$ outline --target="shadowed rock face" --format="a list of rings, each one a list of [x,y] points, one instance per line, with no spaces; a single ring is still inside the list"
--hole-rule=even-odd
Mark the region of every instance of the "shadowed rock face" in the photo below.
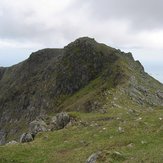
[[[0,145],[2,145],[6,143],[6,141],[5,137],[6,137],[5,133],[1,131],[0,134]]]
[[[1,67],[0,68],[0,80],[1,80],[5,71],[5,68]]]
[[[18,64],[8,68],[0,68],[0,128],[7,133],[7,137],[11,135],[17,135],[21,129],[27,127],[27,124],[32,121],[41,114],[45,114],[51,112],[60,112],[65,110],[65,106],[62,105],[66,100],[69,101],[69,97],[79,92],[93,82],[98,86],[89,88],[89,92],[94,92],[98,90],[95,96],[99,96],[99,99],[104,102],[103,92],[107,89],[114,89],[121,88],[120,94],[122,98],[124,95],[139,105],[158,106],[163,105],[162,98],[162,94],[157,92],[163,92],[163,88],[161,84],[144,72],[144,68],[139,61],[134,61],[131,53],[125,53],[118,50],[97,42],[93,39],[87,37],[83,37],[76,40],[62,49],[45,49],[32,53],[28,59]],[[80,103],[74,100],[66,106],[71,105],[71,110],[85,111],[92,110],[92,108],[98,109],[99,108],[94,106],[95,97],[93,93],[86,98],[83,98],[86,94],[79,98]],[[90,104],[87,109],[86,104]],[[102,104],[97,105],[102,107]]]
[[[58,67],[57,71],[56,84],[56,90],[55,90],[57,95],[62,93],[71,94],[88,84],[90,81],[94,79],[108,66],[114,63],[118,58],[118,57],[111,52],[115,51],[113,50],[109,52],[105,52],[101,49],[98,46],[94,39],[82,38],[81,38],[70,44],[64,48],[65,54],[62,59],[61,63]]]

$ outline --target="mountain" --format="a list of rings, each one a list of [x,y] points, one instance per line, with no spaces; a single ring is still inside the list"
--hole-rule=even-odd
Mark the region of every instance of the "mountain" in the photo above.
[[[16,139],[20,136],[20,134],[28,128],[28,123],[34,120],[39,116],[51,115],[62,111],[91,112],[101,112],[106,110],[109,108],[124,108],[129,109],[137,107],[145,108],[158,107],[163,107],[163,85],[145,72],[143,67],[139,61],[135,61],[131,53],[125,53],[119,50],[97,42],[93,38],[84,37],[78,39],[64,47],[63,49],[45,49],[32,53],[28,59],[16,65],[6,68],[0,67],[0,137],[7,140]]]

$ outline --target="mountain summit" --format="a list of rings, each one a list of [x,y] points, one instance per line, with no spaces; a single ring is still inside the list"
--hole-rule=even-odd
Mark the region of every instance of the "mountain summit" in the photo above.
[[[133,106],[149,107],[158,106],[163,106],[163,85],[147,74],[139,61],[135,61],[131,53],[125,53],[119,50],[97,42],[93,38],[84,37],[78,39],[64,47],[63,49],[45,49],[32,53],[28,59],[14,66],[6,68],[0,68],[0,134],[8,139],[15,134],[15,137],[27,127],[27,124],[39,116],[64,111],[93,112],[97,112],[109,108],[117,108],[125,107],[128,109]]]

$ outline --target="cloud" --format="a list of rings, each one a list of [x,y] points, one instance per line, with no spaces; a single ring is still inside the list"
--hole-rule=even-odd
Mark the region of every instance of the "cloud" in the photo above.
[[[162,11],[163,1],[161,0],[122,0],[99,0],[93,1],[95,0],[89,0],[90,3],[92,7],[92,15],[96,15],[94,16],[99,19],[105,21],[109,19],[120,19],[130,21],[131,24],[133,29],[138,30],[136,29],[147,30],[152,29],[154,28],[159,29],[163,27],[163,19],[162,21],[163,9]]]
[[[12,0],[4,1],[6,0],[1,0],[0,5],[0,12],[1,10],[0,19],[0,38],[6,39],[17,40],[29,40],[39,42],[49,42],[49,40],[53,41],[55,37],[59,37],[64,34],[68,36],[69,34],[70,23],[68,23],[68,19],[66,14],[64,11],[69,5],[72,0],[65,0],[64,3],[59,1],[46,0],[34,0],[36,1],[30,0],[17,0],[13,2]],[[73,24],[70,26],[73,27]]]
[[[62,47],[77,38],[83,36],[87,36],[94,37],[97,41],[102,42],[114,47],[128,51],[134,52],[134,56],[138,57],[142,60],[147,62],[151,58],[154,56],[160,58],[163,52],[163,22],[162,18],[163,12],[162,8],[163,4],[162,0],[88,0],[66,0],[62,1],[52,0],[0,0],[0,53],[3,52],[7,49],[7,51],[13,52],[13,56],[17,57],[16,53],[23,49],[23,53],[26,48],[31,50],[49,47]],[[157,50],[157,54],[153,53]],[[10,53],[6,53],[7,57]],[[0,54],[0,60],[2,55]]]
[[[0,0],[0,38],[2,39],[13,40],[19,42],[23,41],[39,43],[45,46],[62,46],[78,37],[87,35],[94,37],[98,40],[108,43],[114,46],[144,46],[151,45],[162,47],[163,36],[162,27],[163,22],[161,16],[163,13],[161,7],[163,3],[161,0],[136,0],[87,0],[67,0],[63,1],[49,0],[17,0],[13,2],[12,0]],[[155,39],[159,36],[159,40]]]

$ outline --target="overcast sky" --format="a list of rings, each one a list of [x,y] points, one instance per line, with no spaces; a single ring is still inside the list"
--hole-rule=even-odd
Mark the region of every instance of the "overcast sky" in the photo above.
[[[134,58],[140,60],[144,66],[147,72],[162,82],[163,82],[163,18],[162,20],[163,12],[163,0],[0,0],[0,66],[9,66],[17,63],[27,58],[30,54],[32,52],[42,48],[53,47],[61,47],[81,36],[87,36],[95,38],[98,42],[102,42],[110,46],[121,49],[126,52],[131,51],[134,57]]]

